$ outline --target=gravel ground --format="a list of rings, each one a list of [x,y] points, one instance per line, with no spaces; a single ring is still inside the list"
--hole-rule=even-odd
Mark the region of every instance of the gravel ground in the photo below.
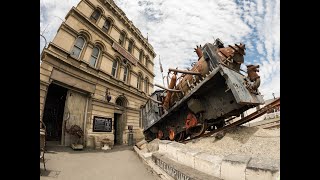
[[[241,154],[248,155],[252,157],[273,159],[280,160],[280,129],[264,129],[256,127],[249,127],[241,126],[227,132],[223,138],[219,140],[214,137],[210,137],[204,138],[187,143],[186,145],[192,148],[199,149],[211,154],[223,155],[224,156],[231,154]]]

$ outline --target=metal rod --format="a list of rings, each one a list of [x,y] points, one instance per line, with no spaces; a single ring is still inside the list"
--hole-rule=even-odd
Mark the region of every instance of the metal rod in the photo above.
[[[161,74],[162,74],[163,86],[165,86],[164,80],[163,71],[162,64],[160,58],[160,54],[159,57],[159,62]]]
[[[181,90],[171,89],[169,89],[160,85],[156,84],[153,84],[158,87],[159,87],[168,91],[175,92],[181,92]]]
[[[39,35],[45,40],[45,44],[44,48],[46,48],[47,44],[47,41],[45,37],[41,34]]]
[[[181,70],[169,68],[169,73],[171,71],[178,72],[186,74],[198,75],[202,75],[201,74],[200,72],[196,72],[184,70]]]
[[[150,97],[148,97],[149,99],[157,103],[162,104],[162,102],[160,101],[158,101]]]

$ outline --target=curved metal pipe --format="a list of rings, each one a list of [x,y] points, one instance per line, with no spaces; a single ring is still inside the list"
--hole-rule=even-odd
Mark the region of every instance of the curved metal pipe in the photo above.
[[[181,70],[169,68],[169,73],[170,71],[177,72],[186,74],[197,75],[201,75],[201,73],[199,72],[189,71],[185,70]]]
[[[171,89],[164,87],[158,84],[153,84],[156,86],[171,92],[181,92],[181,90]]]
[[[39,35],[44,38],[45,42],[45,44],[44,49],[47,45],[47,41],[45,37],[41,34]]]

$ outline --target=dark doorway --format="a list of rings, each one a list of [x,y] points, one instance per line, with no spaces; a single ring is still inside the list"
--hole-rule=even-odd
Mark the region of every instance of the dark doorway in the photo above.
[[[114,116],[114,144],[117,145],[121,145],[123,143],[122,140],[122,126],[121,122],[122,116],[121,114],[115,113]]]
[[[68,89],[65,88],[58,85],[54,84],[51,83],[49,86],[45,104],[43,119],[44,124],[45,123],[47,131],[47,141],[61,141],[62,127],[63,118],[65,102],[67,91]]]

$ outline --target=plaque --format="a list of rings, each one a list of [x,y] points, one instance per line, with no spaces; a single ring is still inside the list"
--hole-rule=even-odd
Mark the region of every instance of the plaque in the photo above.
[[[112,132],[112,118],[110,118],[94,116],[93,121],[93,132]]]
[[[126,50],[122,47],[117,44],[118,43],[113,43],[112,47],[123,56],[130,61],[133,65],[137,65],[137,60]]]

